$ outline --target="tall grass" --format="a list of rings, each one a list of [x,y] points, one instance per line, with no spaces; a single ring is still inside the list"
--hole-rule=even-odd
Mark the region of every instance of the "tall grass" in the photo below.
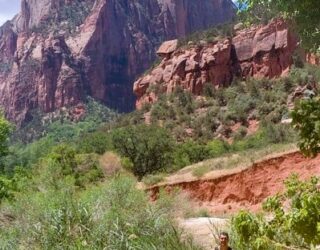
[[[47,176],[50,171],[39,177],[33,178],[31,185],[22,192],[17,194],[14,201],[8,201],[3,204],[0,211],[0,222],[0,249],[178,249],[200,249],[190,240],[182,241],[180,232],[173,222],[170,213],[170,202],[159,201],[151,204],[148,200],[148,196],[135,188],[136,183],[133,178],[126,176],[115,177],[106,183],[89,187],[85,190],[80,191],[75,184],[75,180],[71,175],[54,181]]]

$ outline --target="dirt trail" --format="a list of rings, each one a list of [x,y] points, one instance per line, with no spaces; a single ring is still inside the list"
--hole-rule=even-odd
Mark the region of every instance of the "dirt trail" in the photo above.
[[[180,220],[179,223],[180,227],[183,228],[185,235],[191,235],[196,243],[201,246],[205,249],[214,249],[214,248],[217,244],[217,243],[214,236],[214,234],[217,238],[218,234],[215,230],[223,230],[228,223],[229,222],[225,219],[217,218],[209,218],[202,217],[198,218],[192,218],[184,220]]]
[[[231,214],[240,209],[245,208],[255,211],[261,209],[261,202],[266,198],[283,190],[283,181],[293,173],[297,173],[301,179],[306,179],[312,176],[320,176],[320,155],[314,159],[306,158],[299,152],[294,152],[268,159],[254,164],[249,168],[236,172],[232,169],[230,174],[226,173],[222,176],[211,179],[187,181],[168,184],[164,183],[160,185],[149,188],[152,199],[156,199],[160,188],[164,188],[169,191],[177,187],[188,193],[191,198],[197,201],[199,206],[207,208],[211,213],[216,215],[227,214]]]

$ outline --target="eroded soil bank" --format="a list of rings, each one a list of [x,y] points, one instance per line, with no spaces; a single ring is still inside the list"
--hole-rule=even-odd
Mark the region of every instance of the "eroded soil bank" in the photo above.
[[[284,190],[284,180],[294,173],[298,174],[301,179],[307,179],[313,176],[320,176],[320,156],[313,158],[306,158],[299,152],[293,152],[276,157],[253,164],[250,168],[234,173],[228,174],[212,179],[205,179],[186,182],[181,182],[154,186],[148,189],[152,199],[156,199],[160,189],[163,188],[169,192],[176,188],[180,188],[183,192],[187,192],[190,198],[196,201],[200,207],[205,207],[211,213],[216,215],[231,214],[241,209],[249,209],[253,211],[258,211],[261,207],[261,203],[268,197]]]

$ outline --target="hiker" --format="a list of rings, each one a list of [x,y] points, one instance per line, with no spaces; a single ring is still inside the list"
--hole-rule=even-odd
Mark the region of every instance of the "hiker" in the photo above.
[[[228,246],[229,236],[227,232],[221,232],[219,236],[219,242],[220,240],[219,246],[215,247],[215,249],[213,250],[232,250],[232,248]]]

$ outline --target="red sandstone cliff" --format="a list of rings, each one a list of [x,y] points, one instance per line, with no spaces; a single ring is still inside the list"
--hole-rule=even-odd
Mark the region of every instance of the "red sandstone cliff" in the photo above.
[[[132,92],[132,83],[137,76],[147,69],[155,58],[155,49],[165,40],[183,36],[193,31],[206,28],[215,24],[231,20],[234,15],[234,7],[231,0],[204,0],[200,1],[188,0],[140,0],[134,1],[120,0],[21,0],[21,12],[12,20],[0,27],[0,104],[4,109],[8,118],[19,124],[26,120],[32,119],[31,111],[37,108],[47,113],[64,106],[74,105],[82,101],[85,95],[90,95],[95,98],[114,108],[124,111],[130,110],[133,106],[134,100]]]
[[[158,51],[158,55],[163,58],[160,64],[156,67],[148,74],[137,80],[134,84],[134,92],[137,97],[136,105],[138,109],[145,103],[153,103],[157,98],[156,93],[148,90],[150,86],[156,85],[160,89],[160,93],[171,93],[176,86],[180,86],[196,95],[201,95],[204,83],[210,83],[216,86],[225,86],[229,85],[235,76],[243,78],[252,77],[267,77],[271,78],[280,76],[287,73],[292,63],[292,55],[297,46],[298,41],[296,37],[290,30],[285,22],[281,20],[275,20],[265,26],[257,26],[235,32],[235,36],[224,40],[219,40],[207,43],[202,43],[195,45],[190,45],[188,49],[178,48],[176,40],[169,41],[163,44]]]

